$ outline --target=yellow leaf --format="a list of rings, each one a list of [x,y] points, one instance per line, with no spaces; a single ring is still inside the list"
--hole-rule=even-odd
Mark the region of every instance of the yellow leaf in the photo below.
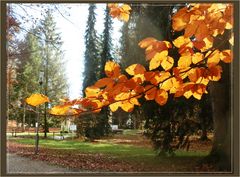
[[[190,66],[192,62],[192,56],[190,55],[184,55],[186,56],[181,56],[178,61],[178,67],[181,68],[186,68]]]
[[[156,53],[154,57],[151,59],[150,63],[149,70],[151,70],[155,69],[159,67],[162,61],[167,59],[168,51],[166,50],[163,51],[159,53]]]
[[[117,19],[122,20],[126,22],[129,20],[129,13],[120,13],[119,18]]]
[[[174,77],[171,79],[172,83],[172,88],[170,90],[171,95],[172,93],[176,93],[177,90],[181,87],[182,83],[182,81],[177,79]]]
[[[48,97],[42,94],[33,94],[29,97],[25,99],[26,103],[32,106],[37,106],[42,104],[46,102],[50,102]]]
[[[167,80],[166,81],[161,84],[160,83],[160,88],[166,91],[168,91],[173,87],[172,78]]]
[[[162,61],[161,64],[161,65],[165,71],[166,71],[172,68],[174,63],[174,59],[173,58],[168,56],[167,59]]]
[[[119,93],[117,96],[116,94],[115,100],[124,100],[129,98],[130,97],[130,93],[128,92],[123,92]]]
[[[186,97],[188,100],[193,94],[193,93],[190,89],[189,91],[187,91],[183,94],[185,98]]]
[[[205,45],[201,50],[201,52],[204,52],[211,48],[213,45],[213,38],[208,36],[209,37],[204,38],[203,40],[205,44]]]
[[[130,100],[130,104],[131,102],[132,104],[140,106],[140,104],[137,98],[131,98]]]
[[[196,52],[198,53],[193,54],[192,58],[192,62],[193,64],[197,64],[198,63],[204,59],[204,57],[202,53]]]
[[[121,108],[126,112],[131,112],[134,108],[134,104],[132,104],[128,101],[124,101],[123,103],[122,101]]]
[[[110,108],[112,112],[118,111],[117,110],[121,105],[122,104],[119,100],[119,102],[116,102],[109,105]]]
[[[119,64],[116,63],[112,61],[107,61],[105,65],[105,68],[104,68],[106,75],[110,78],[115,78],[119,77],[121,73]]]
[[[170,79],[169,79],[162,83],[164,84],[160,85],[160,89],[162,89],[166,91],[169,91],[170,90],[171,95],[172,93],[176,93],[177,89],[181,86],[181,82],[179,81],[174,77]]]
[[[85,91],[86,97],[91,98],[98,97],[100,93],[100,89],[98,87],[94,86],[90,86],[86,88]]]
[[[206,54],[208,57],[207,64],[209,66],[216,66],[220,61],[220,54],[219,50],[215,50],[214,52],[209,55],[211,56],[208,56],[208,53]]]
[[[59,105],[52,107],[49,112],[50,114],[55,115],[60,115],[58,116],[63,115],[61,116],[70,115],[75,115],[80,113],[77,111],[78,110],[72,108],[68,105]]]
[[[169,78],[171,75],[169,72],[161,71],[163,72],[160,72],[158,76],[160,78],[155,78],[160,82],[161,82]]]
[[[147,70],[140,64],[135,64],[131,65],[124,70],[128,73],[128,74],[132,76],[134,75],[141,74],[145,74],[143,73]]]
[[[124,11],[128,11],[132,9],[131,8],[129,5],[125,4],[124,3],[121,7]]]
[[[174,46],[177,46],[175,47],[180,48],[182,45],[190,43],[192,41],[188,38],[183,37],[185,36],[181,36],[179,37],[173,41]],[[193,45],[189,46],[189,47],[193,47],[191,46]]]

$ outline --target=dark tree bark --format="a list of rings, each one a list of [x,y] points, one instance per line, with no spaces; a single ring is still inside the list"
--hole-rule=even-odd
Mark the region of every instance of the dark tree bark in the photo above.
[[[218,82],[213,83],[210,87],[210,91],[212,96],[213,116],[214,136],[213,142],[213,146],[210,154],[208,158],[206,158],[212,162],[220,169],[218,170],[229,171],[231,170],[231,119],[232,121],[231,112],[231,82],[230,65],[225,64],[223,67],[222,79]]]

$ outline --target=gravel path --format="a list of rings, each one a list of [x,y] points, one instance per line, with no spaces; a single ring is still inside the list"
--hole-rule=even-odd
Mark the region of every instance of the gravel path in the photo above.
[[[8,153],[7,156],[7,173],[10,174],[18,174],[22,173],[27,174],[46,173],[48,174],[61,173],[61,174],[75,172],[87,172],[85,171],[75,170],[61,167],[50,164],[49,164],[46,162],[34,160],[32,160],[28,158],[19,156],[15,154],[12,154]]]

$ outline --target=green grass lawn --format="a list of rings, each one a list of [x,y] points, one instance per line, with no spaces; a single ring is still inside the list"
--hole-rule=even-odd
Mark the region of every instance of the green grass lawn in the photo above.
[[[176,155],[172,157],[158,157],[156,152],[149,145],[145,147],[144,143],[145,143],[141,134],[139,134],[139,130],[124,130],[122,134],[115,134],[107,138],[103,139],[105,141],[87,142],[77,139],[71,139],[71,134],[69,134],[70,138],[63,140],[53,140],[50,132],[47,139],[40,138],[39,145],[40,150],[44,148],[52,150],[58,154],[70,154],[72,155],[85,153],[94,155],[101,154],[107,157],[112,157],[117,160],[123,162],[130,162],[130,164],[134,164],[137,166],[141,166],[144,168],[149,169],[149,171],[154,171],[156,168],[159,171],[193,171],[197,163],[206,156],[208,155],[208,151],[201,150],[197,148],[191,151],[179,150],[175,152]],[[28,133],[18,134],[18,137],[8,136],[8,141],[12,141],[21,144],[35,145],[35,138],[34,140],[35,133],[31,133],[28,137]],[[119,144],[112,140],[123,140],[138,140],[143,143],[140,147],[138,144],[128,144],[123,141]],[[60,134],[55,134],[55,136],[60,136]],[[42,138],[43,133],[39,134]]]
[[[123,160],[131,162],[139,163],[143,163],[152,167],[157,166],[164,162],[164,165],[179,164],[184,163],[182,162],[187,161],[186,163],[190,163],[199,159],[207,155],[207,152],[197,151],[193,152],[180,151],[176,151],[176,156],[169,158],[157,158],[157,154],[153,149],[149,148],[140,147],[131,145],[118,144],[110,143],[104,143],[84,142],[76,140],[60,140],[40,139],[39,145],[41,149],[41,147],[53,149],[63,150],[69,153],[100,153],[105,155],[114,157],[120,160]],[[14,141],[18,143],[35,145],[35,140],[30,138],[14,138],[9,141]]]

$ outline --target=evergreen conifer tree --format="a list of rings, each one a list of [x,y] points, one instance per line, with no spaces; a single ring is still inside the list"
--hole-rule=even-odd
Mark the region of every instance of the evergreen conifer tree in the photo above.
[[[86,87],[87,87],[94,84],[97,80],[98,78],[97,74],[98,72],[99,52],[97,48],[97,34],[95,28],[96,16],[95,12],[96,6],[95,4],[90,4],[89,7],[89,12],[86,29],[85,34],[85,45],[86,47],[84,57],[84,69],[83,76],[84,74],[83,85],[83,95],[85,95],[84,91]]]

